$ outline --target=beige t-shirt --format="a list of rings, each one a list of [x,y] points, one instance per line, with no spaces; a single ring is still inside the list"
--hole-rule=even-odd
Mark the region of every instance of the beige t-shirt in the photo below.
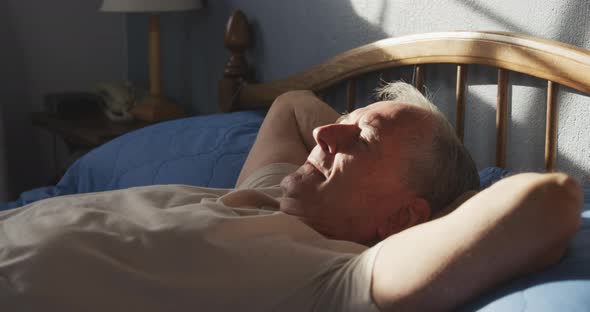
[[[0,306],[2,311],[319,311],[377,311],[370,297],[371,274],[377,248],[370,249],[355,243],[327,239],[295,218],[277,211],[280,194],[278,184],[283,177],[294,169],[294,165],[274,164],[257,171],[236,190],[228,190],[176,185],[148,186],[108,192],[84,194],[52,198],[0,213]]]

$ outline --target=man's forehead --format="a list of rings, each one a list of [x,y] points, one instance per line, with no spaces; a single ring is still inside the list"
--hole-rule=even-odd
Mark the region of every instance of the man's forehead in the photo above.
[[[343,115],[337,119],[336,123],[349,122],[358,122],[361,120],[368,122],[390,121],[402,119],[408,120],[409,119],[415,121],[418,116],[423,116],[428,111],[418,106],[402,102],[388,101],[379,101],[357,109],[350,113]],[[421,120],[424,118],[418,118]]]
[[[395,105],[396,104],[386,102],[376,102],[363,107],[358,108],[351,112],[347,114],[346,114],[342,116],[356,117],[360,117],[367,114],[367,113],[374,112],[378,112],[387,110],[389,106]]]
[[[351,115],[360,117],[369,115],[370,116],[376,116],[389,119],[390,118],[394,118],[401,113],[401,115],[405,115],[405,113],[414,114],[422,114],[427,111],[415,105],[410,104],[401,102],[387,101],[379,101],[362,108],[360,108],[352,112]]]
[[[407,108],[418,108],[417,106],[410,103],[401,102],[397,101],[378,101],[364,107],[365,109],[369,108],[371,110],[385,111],[392,110],[397,110]]]

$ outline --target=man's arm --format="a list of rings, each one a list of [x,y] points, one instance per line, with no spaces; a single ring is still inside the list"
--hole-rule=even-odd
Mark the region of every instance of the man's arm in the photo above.
[[[299,165],[304,163],[309,153],[315,144],[312,134],[314,128],[334,122],[340,115],[328,105],[315,96],[311,91],[291,91],[277,97],[273,103],[261,127],[255,142],[242,169],[236,185],[237,187],[254,171],[268,164],[281,162]]]
[[[580,210],[582,203],[582,195],[579,185],[565,174],[522,174],[504,179],[468,200],[456,210],[444,217],[409,229],[386,239],[376,259],[373,274],[372,294],[375,302],[383,311],[447,311],[501,282],[525,273],[538,270],[559,260],[580,224]]]

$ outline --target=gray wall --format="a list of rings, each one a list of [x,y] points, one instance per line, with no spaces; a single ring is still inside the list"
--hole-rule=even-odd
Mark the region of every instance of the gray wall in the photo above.
[[[0,1],[0,37],[2,44],[0,51],[0,104],[0,201],[8,200],[24,190],[47,183],[52,175],[56,174],[56,151],[58,162],[64,152],[59,141],[54,142],[52,135],[32,127],[29,114],[42,109],[42,97],[47,92],[91,90],[98,81],[124,81],[127,76],[126,26],[124,15],[98,12],[101,0],[59,0],[47,1],[25,0]]]
[[[166,94],[189,109],[192,113],[204,114],[217,112],[217,82],[221,77],[227,53],[223,48],[223,31],[226,20],[232,10],[240,7],[250,19],[255,42],[249,57],[256,67],[256,76],[263,80],[285,77],[355,46],[388,37],[423,32],[453,30],[497,30],[518,32],[561,41],[590,49],[590,2],[583,0],[505,0],[483,1],[453,0],[312,0],[287,1],[261,0],[210,0],[208,8],[195,12],[165,15],[162,20],[164,31],[164,80]],[[512,97],[509,128],[508,165],[511,170],[536,170],[543,167],[543,155],[545,112],[545,84],[541,81],[511,74],[510,93]],[[560,95],[558,167],[588,182],[590,175],[590,104],[588,98],[566,89]],[[484,75],[469,80],[466,143],[480,168],[493,164],[496,81],[494,70],[483,66],[470,69],[469,76]],[[129,77],[140,83],[146,84],[146,17],[140,15],[128,17],[129,47]],[[435,73],[431,67],[427,72],[427,85],[437,104],[450,116],[454,116],[453,97],[453,67],[440,65],[435,69],[450,73],[450,79]],[[403,71],[397,78],[411,79],[408,69]],[[371,101],[367,96],[361,98],[365,102]]]

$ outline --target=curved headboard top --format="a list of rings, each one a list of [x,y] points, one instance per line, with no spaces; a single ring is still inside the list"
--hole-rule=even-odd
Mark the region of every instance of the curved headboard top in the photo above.
[[[480,31],[452,31],[417,34],[385,39],[353,49],[338,55],[325,62],[282,80],[260,83],[240,85],[234,100],[240,102],[233,104],[231,108],[248,109],[266,106],[282,93],[296,89],[307,89],[317,91],[324,89],[347,79],[366,73],[399,66],[438,63],[467,64],[482,64],[523,73],[558,83],[586,93],[590,93],[590,51],[567,44],[516,33]]]

